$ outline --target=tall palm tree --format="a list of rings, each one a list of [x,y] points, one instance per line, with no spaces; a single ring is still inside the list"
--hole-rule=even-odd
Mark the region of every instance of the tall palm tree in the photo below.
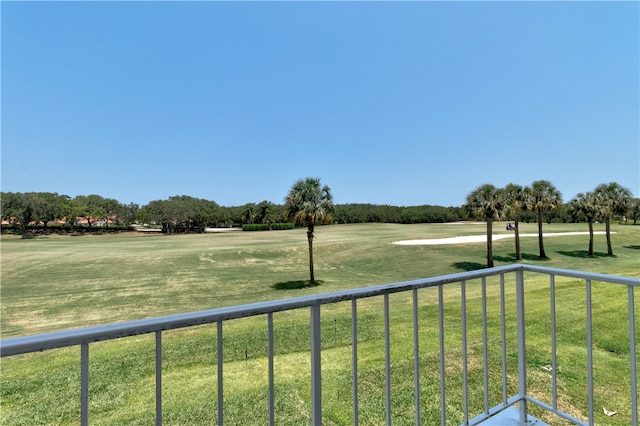
[[[296,224],[307,226],[307,236],[309,252],[309,260],[310,282],[315,283],[313,263],[313,247],[314,229],[316,224],[332,223],[335,212],[335,207],[332,201],[332,197],[329,186],[321,186],[320,179],[308,177],[299,180],[294,183],[285,199],[285,219],[293,219]]]
[[[532,183],[529,193],[529,197],[527,203],[527,208],[530,210],[535,210],[537,213],[539,248],[539,258],[547,258],[544,248],[543,239],[543,232],[542,228],[543,218],[543,212],[549,210],[554,210],[562,204],[562,197],[560,193],[551,182],[544,180],[540,180]]]
[[[610,233],[610,223],[612,218],[617,215],[625,215],[628,209],[631,198],[631,191],[615,182],[610,182],[612,183],[599,185],[594,189],[594,193],[600,197],[602,209],[602,215],[605,220],[607,245],[608,255],[613,256]]]
[[[491,184],[485,184],[478,187],[467,196],[467,202],[465,207],[472,216],[478,219],[486,221],[487,233],[487,267],[494,267],[492,247],[492,224],[494,220],[500,220],[502,216],[503,203],[501,191]]]
[[[254,220],[256,217],[256,207],[254,203],[248,203],[244,208],[243,212],[242,213],[242,220],[247,224],[253,224]]]
[[[601,203],[596,194],[592,192],[580,193],[576,195],[576,197],[569,202],[569,210],[585,217],[588,223],[589,231],[589,244],[588,255],[593,257],[594,253],[593,248],[594,244],[593,223],[595,219],[601,213]]]
[[[528,196],[528,188],[516,184],[510,183],[504,189],[504,207],[505,211],[514,222],[515,228],[515,242],[516,256],[517,260],[522,260],[519,230],[519,225],[520,211],[524,208],[526,208],[526,203]]]

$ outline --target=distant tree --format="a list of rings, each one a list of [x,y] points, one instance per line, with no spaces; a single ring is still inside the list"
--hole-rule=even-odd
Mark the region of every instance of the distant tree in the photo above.
[[[121,205],[120,211],[118,215],[118,220],[122,225],[126,226],[130,226],[136,222],[139,218],[140,212],[140,208],[138,204],[132,202],[127,205]]]
[[[510,183],[504,189],[504,209],[509,218],[514,221],[515,233],[515,238],[516,260],[522,260],[521,248],[519,230],[519,223],[521,211],[526,208],[526,203],[528,196],[529,189],[516,184]]]
[[[273,203],[265,200],[258,204],[257,207],[256,220],[258,223],[271,225],[272,223],[276,222],[276,217],[275,213],[276,207]]]
[[[486,221],[487,237],[487,267],[494,267],[492,247],[492,225],[494,220],[501,220],[503,212],[503,201],[501,191],[491,184],[485,184],[478,187],[467,196],[467,200],[466,207],[469,213],[475,218]]]
[[[303,225],[307,227],[307,236],[309,252],[309,262],[310,282],[314,284],[315,280],[313,262],[313,247],[314,229],[317,224],[330,223],[334,220],[335,207],[332,201],[332,195],[328,186],[322,186],[319,178],[308,177],[299,180],[294,183],[285,199],[285,217],[292,220],[299,225]]]
[[[98,220],[106,217],[106,212],[104,208],[104,198],[95,194],[86,196],[80,195],[75,197],[72,201],[72,210],[71,210],[73,218],[82,218],[86,220],[89,228]]]
[[[543,237],[543,213],[549,210],[553,210],[562,204],[562,197],[560,193],[551,182],[544,180],[540,180],[532,183],[530,188],[529,195],[527,202],[527,209],[536,211],[537,215],[539,250],[539,258],[547,258],[544,248]]]
[[[97,201],[103,213],[102,219],[104,219],[106,228],[109,226],[109,220],[113,221],[117,219],[118,215],[121,214],[123,206],[120,202],[114,199],[107,198],[103,198]]]
[[[37,200],[35,208],[35,222],[42,222],[44,228],[46,229],[49,222],[64,218],[69,212],[69,206],[70,198],[65,195],[59,195],[56,193],[41,192],[36,194]]]
[[[612,217],[625,215],[629,206],[631,198],[631,191],[615,182],[610,182],[612,183],[598,185],[593,192],[598,196],[602,208],[601,212],[602,216],[605,221],[606,229],[607,249],[608,255],[613,256],[610,232]]]
[[[591,192],[586,193],[580,193],[576,195],[576,197],[569,202],[569,210],[578,216],[584,217],[587,221],[589,229],[589,241],[588,256],[594,256],[594,238],[593,223],[596,217],[598,217],[601,212],[601,203],[596,194]]]
[[[638,219],[640,219],[640,198],[635,198],[633,199],[632,199],[630,204],[629,213],[630,216],[633,221],[633,225],[637,224]]]
[[[253,224],[256,216],[256,205],[253,203],[250,203],[246,204],[242,213],[242,219],[243,223],[249,224]]]
[[[175,204],[168,200],[155,200],[150,202],[144,207],[146,219],[147,222],[161,225],[162,233],[172,233],[175,227],[177,214]]]
[[[36,219],[36,212],[39,202],[38,197],[36,193],[31,192],[29,193],[2,193],[0,205],[2,219],[8,221],[13,224],[19,224],[21,231],[22,239],[28,238],[27,231],[28,225]]]
[[[191,196],[182,195],[180,196],[173,196],[166,200],[156,200],[143,207],[141,215],[146,221],[162,225],[162,233],[189,232],[204,232],[207,225],[215,225],[221,216],[219,212],[219,206],[213,201],[191,197]]]

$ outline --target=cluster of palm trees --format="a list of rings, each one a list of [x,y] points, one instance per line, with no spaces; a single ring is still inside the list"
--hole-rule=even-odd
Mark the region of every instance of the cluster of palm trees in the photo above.
[[[543,233],[543,215],[545,211],[557,209],[562,203],[562,195],[551,182],[544,180],[539,180],[532,183],[530,187],[525,187],[511,183],[503,188],[498,188],[491,184],[484,184],[478,187],[467,196],[467,202],[464,207],[471,216],[487,222],[487,267],[493,267],[492,236],[492,222],[506,219],[514,221],[516,258],[522,260],[519,232],[519,219],[521,211],[525,209],[535,211],[537,215],[539,250],[539,258],[547,258],[544,248]],[[590,235],[589,248],[589,255],[593,256],[593,222],[598,219],[605,221],[608,254],[613,255],[610,233],[610,227],[611,219],[617,215],[624,215],[628,208],[632,195],[629,189],[623,187],[617,183],[599,184],[592,192],[580,193],[568,203],[569,209],[577,215],[582,216],[588,222]]]

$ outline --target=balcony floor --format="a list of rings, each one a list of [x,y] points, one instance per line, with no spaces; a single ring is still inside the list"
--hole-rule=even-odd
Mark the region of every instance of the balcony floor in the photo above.
[[[484,426],[522,426],[519,422],[519,410],[515,407],[511,407],[485,421],[481,423]],[[550,426],[538,419],[530,415],[529,414],[528,419],[527,426]]]

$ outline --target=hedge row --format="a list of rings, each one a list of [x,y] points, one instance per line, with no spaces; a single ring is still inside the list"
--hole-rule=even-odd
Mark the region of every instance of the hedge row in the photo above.
[[[242,227],[243,231],[256,231],[277,230],[288,230],[296,228],[294,223],[272,223],[270,224],[243,224]]]

